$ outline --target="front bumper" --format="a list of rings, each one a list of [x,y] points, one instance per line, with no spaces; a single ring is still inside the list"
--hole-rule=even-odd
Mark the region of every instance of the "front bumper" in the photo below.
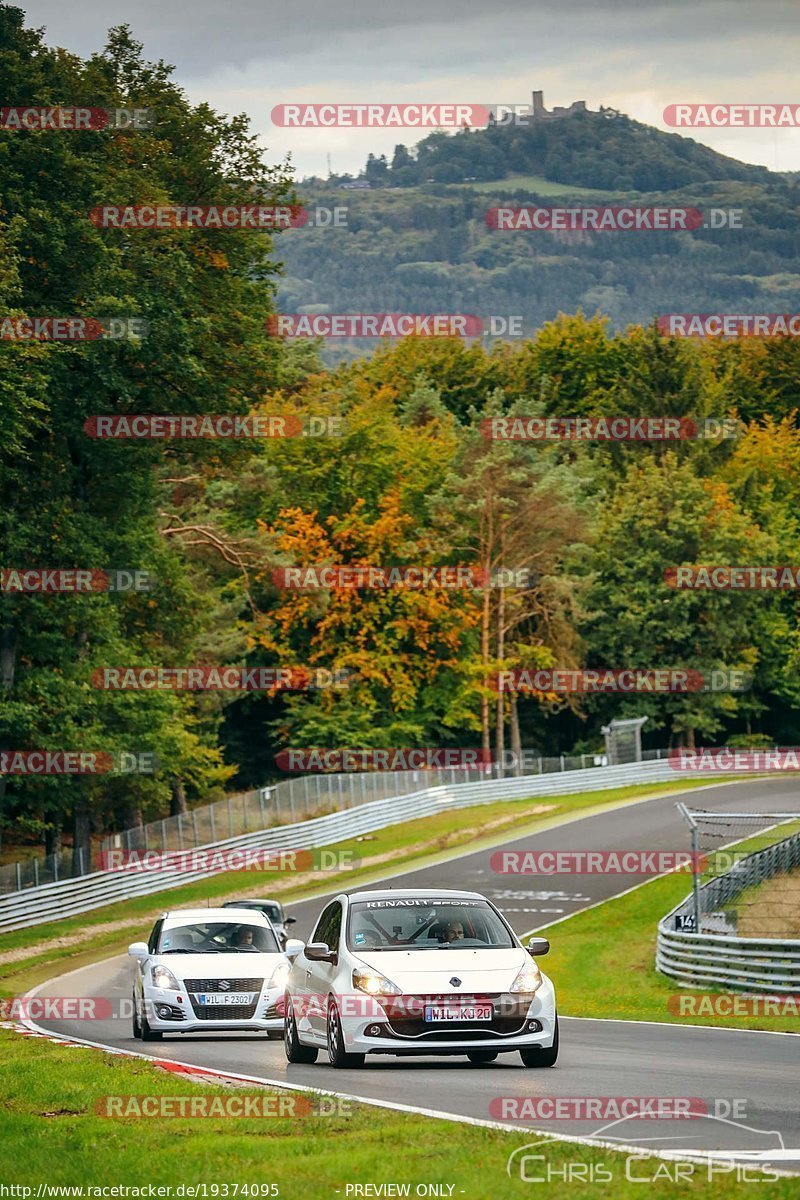
[[[345,1046],[348,1052],[401,1055],[464,1054],[474,1050],[489,1050],[500,1053],[534,1047],[549,1048],[553,1043],[556,1025],[555,993],[548,981],[532,997],[508,994],[476,996],[476,1001],[492,1002],[493,1016],[491,1021],[427,1023],[424,1019],[424,1006],[437,1002],[466,1001],[466,997],[404,996],[395,1001],[389,998],[374,1002],[366,1015],[348,1015],[346,1008],[340,1015]]]
[[[246,1006],[200,1006],[194,995],[183,990],[178,992],[151,987],[145,991],[145,1009],[149,1025],[154,1031],[166,1033],[211,1032],[250,1030],[266,1032],[283,1031],[283,987],[264,987],[254,1002]]]

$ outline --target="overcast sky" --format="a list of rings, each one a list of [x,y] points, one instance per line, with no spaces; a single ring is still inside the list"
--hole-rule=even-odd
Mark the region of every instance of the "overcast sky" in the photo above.
[[[529,103],[532,88],[544,90],[547,107],[584,98],[591,109],[608,104],[663,130],[663,107],[674,102],[800,103],[800,3],[795,0],[505,0],[352,0],[340,5],[334,0],[190,0],[75,0],[19,0],[30,25],[46,27],[46,41],[85,55],[102,48],[108,26],[128,22],[151,59],[163,58],[176,65],[175,78],[194,102],[206,101],[221,112],[247,112],[274,161],[290,152],[299,176],[327,173],[327,152],[335,172],[358,171],[370,151],[391,153],[396,142],[414,143],[421,136],[412,130],[343,129],[325,131],[280,129],[270,124],[272,106],[286,102],[390,102]],[[800,170],[800,130],[693,130],[691,136],[730,156],[782,170]]]

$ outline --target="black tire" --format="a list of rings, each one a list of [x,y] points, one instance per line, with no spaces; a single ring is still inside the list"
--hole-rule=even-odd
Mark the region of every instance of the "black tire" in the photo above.
[[[146,1013],[146,1001],[143,996],[143,1009],[141,1022],[142,1032],[142,1041],[157,1041],[162,1040],[163,1036],[162,1032],[153,1030],[148,1021]]]
[[[310,1064],[316,1062],[319,1050],[315,1047],[308,1047],[300,1043],[291,1002],[287,997],[285,1010],[283,1039],[287,1062],[297,1064]]]
[[[474,1065],[481,1065],[493,1062],[498,1056],[498,1052],[487,1050],[475,1050],[477,1051],[468,1052],[467,1056],[470,1062]]]
[[[139,1017],[135,991],[134,991],[132,995],[133,1012],[132,1019],[132,1029],[133,1037],[138,1040],[142,1040],[142,1026]]]
[[[548,1048],[536,1047],[520,1050],[520,1054],[524,1066],[534,1068],[545,1068],[554,1066],[557,1060],[559,1051],[559,1031],[558,1018],[556,1017],[553,1045]]]
[[[344,1041],[339,1014],[335,1005],[331,1000],[329,1004],[326,1024],[328,1053],[331,1065],[335,1068],[358,1068],[363,1066],[366,1057],[364,1053],[349,1053],[345,1051]]]

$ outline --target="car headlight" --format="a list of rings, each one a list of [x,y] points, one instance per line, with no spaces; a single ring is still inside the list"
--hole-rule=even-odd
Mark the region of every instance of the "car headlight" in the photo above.
[[[168,990],[177,991],[182,989],[176,978],[169,968],[163,965],[157,965],[152,968],[152,981],[154,986],[160,988]]]
[[[534,994],[543,983],[543,977],[536,963],[531,961],[523,965],[509,989],[510,993],[527,993]]]
[[[370,995],[402,995],[402,989],[380,973],[370,970],[354,969],[352,977],[354,987]]]
[[[283,960],[276,965],[268,981],[267,987],[283,987],[287,981],[291,969],[291,965],[289,961]]]

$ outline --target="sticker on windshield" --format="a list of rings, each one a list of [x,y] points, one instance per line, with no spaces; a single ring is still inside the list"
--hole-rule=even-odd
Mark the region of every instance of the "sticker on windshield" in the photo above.
[[[446,906],[467,907],[479,906],[479,901],[452,898],[444,899],[436,899],[399,898],[377,901],[366,902],[366,908],[373,908],[414,907],[421,906],[430,908]]]
[[[354,934],[354,944],[359,945],[364,944],[366,940],[366,936],[364,932],[359,931]]]

